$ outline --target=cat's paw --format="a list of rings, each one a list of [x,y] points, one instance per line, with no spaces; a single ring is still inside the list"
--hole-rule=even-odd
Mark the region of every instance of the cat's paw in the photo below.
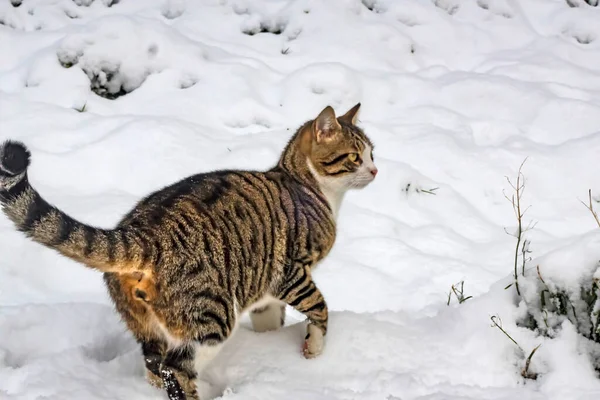
[[[314,358],[318,356],[322,353],[324,346],[324,337],[323,333],[321,329],[312,324],[307,327],[307,333],[302,350],[305,358],[310,359]]]

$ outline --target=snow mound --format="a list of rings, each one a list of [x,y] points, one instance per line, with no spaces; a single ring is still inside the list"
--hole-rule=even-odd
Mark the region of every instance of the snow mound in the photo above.
[[[0,6],[0,24],[15,30],[24,31],[35,31],[50,30],[59,28],[92,13],[99,11],[106,12],[106,9],[118,4],[120,0],[12,0],[3,2]]]
[[[130,17],[108,17],[93,24],[85,25],[84,31],[69,35],[63,39],[57,51],[57,57],[63,67],[70,68],[75,65],[85,73],[90,81],[92,91],[105,98],[114,99],[137,89],[152,74],[171,71],[179,78],[180,88],[187,88],[193,85],[203,71],[203,64],[215,59],[216,53],[200,43],[193,43],[165,28],[157,29],[156,25],[134,19]]]

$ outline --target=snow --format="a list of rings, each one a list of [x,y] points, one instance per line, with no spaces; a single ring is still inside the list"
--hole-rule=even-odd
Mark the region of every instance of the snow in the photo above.
[[[547,283],[569,291],[598,274],[600,234],[593,218],[579,200],[587,199],[588,188],[600,194],[600,9],[580,0],[202,0],[24,0],[18,8],[5,1],[0,4],[0,139],[22,139],[32,150],[31,181],[46,198],[83,222],[110,227],[144,195],[188,175],[220,168],[264,169],[273,165],[294,129],[329,104],[340,114],[361,101],[359,123],[375,143],[376,180],[367,188],[347,194],[340,210],[337,243],[314,275],[331,308],[331,321],[323,355],[308,361],[300,355],[305,326],[301,316],[290,311],[286,327],[279,332],[253,333],[247,319],[206,373],[202,398],[247,399],[497,399],[596,399],[600,394],[600,382],[593,368],[600,358],[597,344],[582,337],[569,319],[557,319],[551,339],[523,326],[531,301],[519,301],[511,287],[515,239],[504,232],[514,232],[517,222],[504,195],[524,158],[526,220],[538,223],[527,235],[533,254],[522,286],[531,300],[539,288],[536,264]],[[141,351],[113,310],[100,275],[23,238],[2,215],[0,222],[0,399],[166,399],[166,394],[145,383]],[[468,301],[446,305],[450,286],[462,280]],[[529,367],[539,378],[525,381],[520,374],[530,350],[541,344]],[[493,315],[501,318],[503,328],[520,344],[521,350],[490,322]]]

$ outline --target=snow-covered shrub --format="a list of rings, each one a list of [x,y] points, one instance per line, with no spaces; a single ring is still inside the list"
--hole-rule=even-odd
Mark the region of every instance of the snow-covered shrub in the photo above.
[[[566,0],[567,4],[571,7],[579,7],[584,3],[594,7],[599,6],[600,2],[599,0]]]
[[[581,336],[594,342],[592,353],[600,353],[600,229],[582,237],[576,242],[534,261],[536,266],[527,270],[524,276],[520,276],[518,280],[521,294],[521,299],[527,310],[526,317],[523,321],[523,325],[538,332],[543,335],[551,338],[557,336],[566,321],[570,322]],[[600,371],[600,359],[596,359],[594,367]]]
[[[154,25],[150,26],[147,22],[125,17],[107,17],[93,24],[86,25],[83,31],[68,35],[61,43],[57,51],[57,56],[61,65],[66,68],[77,66],[86,74],[90,81],[91,90],[100,96],[111,99],[122,96],[140,87],[149,75],[172,69],[176,70],[184,82],[196,81],[195,77],[209,58],[214,58],[207,48],[200,43],[194,43],[165,29],[158,28]],[[182,83],[182,87],[191,86]]]
[[[569,320],[583,336],[600,343],[600,262],[589,265],[569,265],[564,267],[572,270],[568,273],[575,273],[577,277],[576,282],[568,282],[563,272],[557,275],[546,274],[540,266],[539,273],[531,271],[526,275],[524,280],[520,280],[523,300],[527,306],[530,318],[530,326],[549,336],[553,336],[558,328],[565,320]]]
[[[78,6],[88,7],[91,6],[93,2],[94,4],[94,0],[71,0]],[[102,4],[103,4],[108,7],[110,7],[114,5],[119,3],[120,0],[102,0]]]
[[[165,18],[170,19],[174,19],[180,17],[185,11],[185,2],[181,0],[169,0],[165,3],[164,3],[161,9],[161,13]]]
[[[260,33],[270,33],[276,35],[282,34],[286,28],[287,22],[282,16],[268,17],[256,14],[253,14],[244,21],[242,28],[242,32],[250,36]]]

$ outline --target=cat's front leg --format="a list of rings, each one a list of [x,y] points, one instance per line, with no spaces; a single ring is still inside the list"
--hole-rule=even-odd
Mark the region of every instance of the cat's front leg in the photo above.
[[[324,346],[324,338],[327,332],[328,318],[328,309],[324,298],[320,291],[310,276],[310,272],[303,267],[297,267],[290,275],[281,289],[279,295],[280,299],[304,314],[308,318],[309,322],[303,348],[303,353],[306,358],[314,358],[322,353]]]

